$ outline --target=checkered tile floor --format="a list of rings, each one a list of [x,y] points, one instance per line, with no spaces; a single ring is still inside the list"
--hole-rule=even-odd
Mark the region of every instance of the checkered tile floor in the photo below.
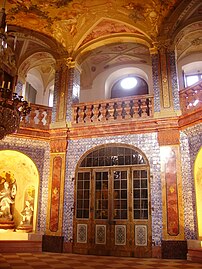
[[[0,254],[0,268],[3,269],[42,269],[46,268],[53,269],[51,268],[70,269],[167,269],[178,269],[176,268],[185,269],[197,269],[202,268],[202,264],[198,263],[191,262],[184,260],[146,259],[118,257],[104,256],[98,256],[69,254],[65,253],[60,254],[56,253],[48,253],[44,252],[42,253],[18,253]]]

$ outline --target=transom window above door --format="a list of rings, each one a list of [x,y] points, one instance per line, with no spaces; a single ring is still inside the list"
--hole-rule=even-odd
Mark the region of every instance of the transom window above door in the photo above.
[[[107,147],[103,147],[93,151],[86,156],[83,160],[80,165],[80,167],[93,167],[106,166],[127,165],[131,165],[146,164],[146,161],[144,157],[137,151],[131,148],[128,148],[119,146],[117,147],[109,146]]]

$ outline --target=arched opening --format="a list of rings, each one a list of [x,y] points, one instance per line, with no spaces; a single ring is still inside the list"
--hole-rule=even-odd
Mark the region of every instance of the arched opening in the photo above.
[[[194,168],[195,189],[196,197],[196,205],[197,215],[198,233],[198,239],[201,240],[202,240],[202,198],[201,194],[202,186],[202,148],[201,148],[198,153],[195,161]]]
[[[111,98],[117,98],[129,96],[142,95],[148,94],[148,85],[146,81],[142,78],[138,76],[132,75],[128,76],[126,76],[120,79],[112,86],[111,93]]]
[[[146,157],[139,149],[123,144],[108,144],[93,149],[85,154],[78,163],[76,173],[75,188],[76,206],[74,220],[74,240],[73,251],[76,253],[106,255],[133,256],[138,257],[151,257],[151,217],[150,200],[149,165]]]
[[[37,218],[38,197],[39,181],[39,176],[37,168],[33,161],[29,157],[24,154],[17,151],[11,150],[2,150],[0,153],[0,228],[1,232],[10,231],[32,232],[36,232]]]

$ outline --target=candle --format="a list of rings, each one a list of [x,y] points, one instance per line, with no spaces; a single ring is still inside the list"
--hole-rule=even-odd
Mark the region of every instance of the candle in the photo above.
[[[4,88],[5,82],[4,80],[2,83],[1,89],[2,88]]]
[[[8,89],[10,89],[10,82],[8,82]]]

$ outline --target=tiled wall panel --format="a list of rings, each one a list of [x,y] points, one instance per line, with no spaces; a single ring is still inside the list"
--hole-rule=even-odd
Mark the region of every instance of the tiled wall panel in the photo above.
[[[182,167],[182,175],[183,191],[184,211],[185,233],[185,239],[196,239],[197,237],[196,211],[195,193],[194,184],[194,162],[196,158],[198,152],[202,145],[202,123],[192,127],[187,128],[185,131],[181,132],[181,145]]]
[[[102,145],[110,143],[122,143],[134,146],[140,149],[144,153],[145,153],[149,161],[151,172],[151,205],[153,209],[152,212],[152,239],[155,244],[159,245],[161,241],[162,235],[160,231],[162,231],[162,197],[160,173],[160,149],[157,140],[157,133],[152,133],[148,134],[138,134],[121,136],[100,138],[93,138],[77,140],[73,140],[69,141],[67,153],[66,176],[65,188],[64,195],[64,209],[63,230],[63,234],[65,238],[65,241],[73,241],[73,212],[72,208],[74,207],[74,182],[76,166],[79,160],[85,152],[99,145]]]

